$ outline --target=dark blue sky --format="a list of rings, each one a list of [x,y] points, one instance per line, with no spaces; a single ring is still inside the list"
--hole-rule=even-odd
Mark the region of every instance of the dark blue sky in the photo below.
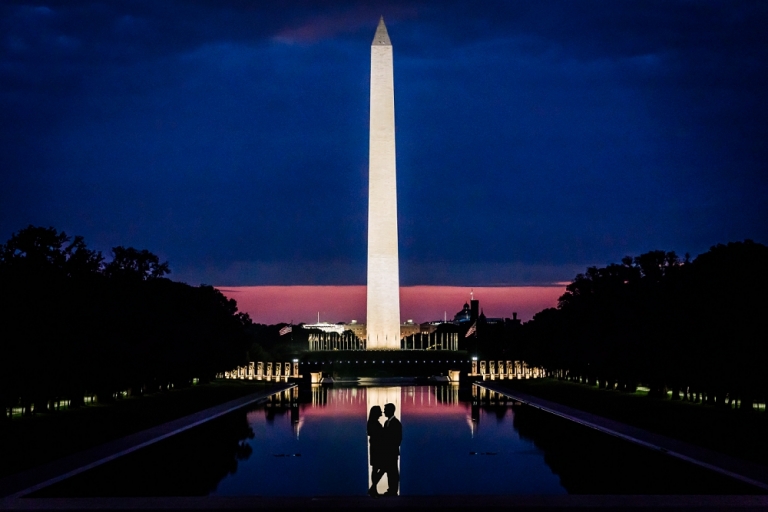
[[[715,243],[747,239],[768,243],[768,2],[690,1],[341,2],[159,1],[2,1],[0,11],[0,240],[30,223],[85,236],[88,245],[107,253],[114,244],[146,248],[169,260],[175,280],[222,285],[299,284],[365,284],[367,190],[369,48],[380,13],[384,15],[394,47],[402,284],[486,285],[547,283],[568,280],[588,265],[616,262],[623,256],[659,249],[699,254]]]

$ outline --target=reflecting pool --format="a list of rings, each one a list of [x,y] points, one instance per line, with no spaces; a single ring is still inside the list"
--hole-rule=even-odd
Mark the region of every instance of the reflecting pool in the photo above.
[[[366,423],[371,406],[393,403],[403,431],[399,463],[401,495],[637,494],[755,494],[751,487],[684,462],[620,440],[475,387],[445,384],[430,386],[304,386],[273,395],[267,402],[221,417],[37,492],[34,496],[188,496],[199,495],[238,496],[296,496],[365,495],[371,480]],[[383,493],[389,484],[384,476],[377,489]]]

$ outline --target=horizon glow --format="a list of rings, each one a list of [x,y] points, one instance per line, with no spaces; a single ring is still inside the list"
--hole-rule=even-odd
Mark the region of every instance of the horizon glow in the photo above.
[[[320,315],[320,320],[333,323],[354,320],[364,324],[366,311],[366,286],[361,285],[345,286],[264,286],[216,287],[228,298],[237,300],[239,311],[248,313],[255,323],[269,324],[286,323],[315,323]],[[522,321],[529,321],[534,314],[544,309],[557,306],[557,298],[565,292],[564,286],[463,287],[453,286],[400,286],[401,322],[411,319],[418,323],[443,319],[446,315],[449,320],[470,300],[470,292],[474,289],[474,297],[480,301],[480,307],[487,317],[511,317],[514,311]]]

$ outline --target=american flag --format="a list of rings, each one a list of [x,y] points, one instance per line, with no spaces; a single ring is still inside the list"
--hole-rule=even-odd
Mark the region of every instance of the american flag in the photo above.
[[[474,333],[476,332],[476,321],[468,330],[465,336],[465,337],[469,337],[470,336]]]
[[[292,326],[288,325],[284,326],[279,332],[280,337],[281,336],[292,332]]]

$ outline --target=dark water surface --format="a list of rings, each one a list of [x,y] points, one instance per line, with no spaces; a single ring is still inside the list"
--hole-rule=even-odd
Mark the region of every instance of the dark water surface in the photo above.
[[[254,496],[364,495],[370,483],[366,423],[369,407],[394,402],[403,427],[400,467],[402,495],[641,494],[754,494],[759,490],[693,465],[601,433],[491,393],[481,395],[476,389],[444,385],[388,387],[301,387],[272,396],[268,402],[221,417],[32,494],[39,497],[108,496]],[[386,490],[386,479],[379,484],[380,493]]]

